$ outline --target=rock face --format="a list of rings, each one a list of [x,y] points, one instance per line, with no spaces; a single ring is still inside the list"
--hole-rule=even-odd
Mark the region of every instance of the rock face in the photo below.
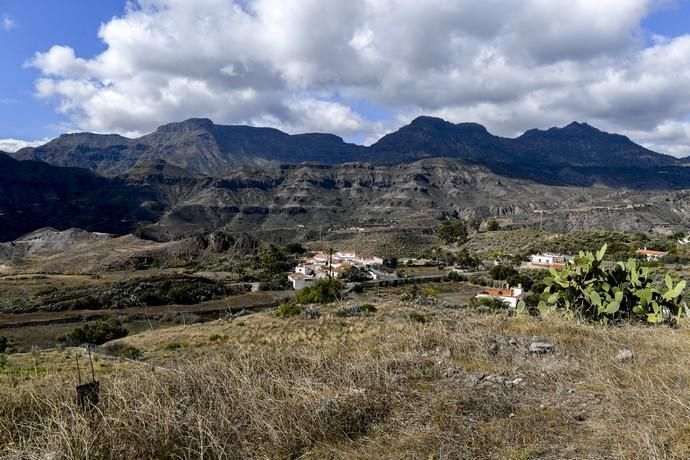
[[[76,166],[106,175],[123,174],[143,160],[163,160],[196,175],[221,176],[240,166],[262,166],[310,162],[328,165],[356,162],[365,162],[376,165],[408,163],[421,159],[442,157],[459,159],[484,166],[501,175],[532,180],[553,185],[582,185],[605,184],[629,187],[678,188],[690,185],[690,173],[681,168],[683,162],[673,157],[653,152],[636,144],[626,137],[603,132],[586,124],[574,123],[562,128],[552,128],[546,131],[532,130],[515,139],[494,136],[481,125],[473,123],[454,124],[434,117],[419,117],[407,126],[385,136],[370,147],[349,144],[332,134],[310,134],[290,135],[272,128],[217,125],[207,119],[192,119],[162,126],[152,133],[134,140],[115,135],[99,135],[88,133],[66,134],[40,147],[23,149],[12,155],[19,160],[37,160],[60,166]]]
[[[280,232],[313,231],[320,228],[364,226],[434,227],[443,216],[501,217],[519,224],[540,224],[540,215],[534,210],[544,210],[544,227],[558,232],[584,227],[617,230],[647,231],[662,224],[672,230],[685,230],[690,213],[688,193],[635,192],[602,187],[555,187],[530,181],[501,177],[482,166],[452,159],[435,158],[397,165],[375,165],[355,163],[336,165],[243,166],[217,178],[198,175],[160,160],[143,160],[125,175],[108,179],[79,168],[62,168],[35,161],[18,161],[0,154],[0,241],[12,240],[35,229],[49,226],[60,230],[76,227],[90,231],[123,234],[139,229],[141,236],[163,241],[206,234],[221,229],[236,237],[238,233]],[[199,243],[214,251],[225,251],[232,242],[218,236]]]

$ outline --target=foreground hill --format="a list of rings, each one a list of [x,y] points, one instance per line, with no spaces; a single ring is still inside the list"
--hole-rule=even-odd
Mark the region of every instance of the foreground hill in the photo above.
[[[690,397],[687,376],[688,325],[678,329],[630,326],[607,328],[554,318],[509,317],[398,301],[400,290],[391,299],[370,295],[378,310],[371,316],[343,317],[336,315],[337,305],[319,306],[321,318],[278,319],[271,311],[237,318],[145,332],[105,345],[113,351],[138,352],[138,362],[96,355],[94,372],[101,385],[99,409],[87,417],[75,399],[75,352],[83,365],[89,361],[83,349],[10,355],[0,378],[0,456],[12,458],[248,458],[324,458],[389,459],[412,458],[505,459],[623,459],[642,458],[685,459],[690,457],[690,416],[685,403]],[[553,351],[539,356],[528,351],[534,341],[549,341]],[[620,349],[631,350],[633,359],[616,359]],[[655,396],[641,397],[641,387]]]
[[[394,164],[410,162],[425,158],[443,157],[460,159],[483,165],[500,174],[556,184],[587,185],[589,176],[599,175],[610,181],[637,184],[663,168],[664,176],[656,180],[656,185],[675,187],[690,185],[690,175],[677,171],[683,162],[673,157],[653,152],[636,144],[626,137],[603,132],[586,124],[574,123],[562,128],[552,128],[546,131],[532,130],[515,139],[494,136],[481,125],[473,123],[454,124],[434,117],[419,117],[407,126],[385,136],[370,147],[349,144],[331,134],[310,134],[290,135],[272,128],[217,125],[207,119],[194,119],[162,126],[152,133],[134,140],[116,135],[101,135],[86,133],[66,134],[40,147],[23,149],[13,154],[16,159],[41,161],[60,166],[76,166],[107,175],[123,174],[142,160],[162,160],[196,174],[219,176],[239,166],[260,166],[309,162],[332,165],[350,162],[366,162],[372,164]]]

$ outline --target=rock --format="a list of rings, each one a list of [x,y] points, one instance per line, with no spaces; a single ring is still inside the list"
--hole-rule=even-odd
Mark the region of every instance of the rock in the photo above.
[[[535,341],[530,344],[529,348],[529,352],[535,354],[544,354],[552,352],[554,345],[551,343],[543,341]]]
[[[451,350],[449,349],[445,349],[442,354],[442,358],[446,359],[450,359],[452,355]]]
[[[497,354],[500,349],[500,345],[496,342],[494,342],[490,344],[488,348],[488,353],[492,355],[493,355]]]
[[[617,360],[622,361],[629,360],[633,359],[634,355],[632,351],[628,349],[620,349],[617,354],[616,357]]]
[[[516,378],[510,382],[514,385],[518,385],[523,382],[523,379],[521,378]]]

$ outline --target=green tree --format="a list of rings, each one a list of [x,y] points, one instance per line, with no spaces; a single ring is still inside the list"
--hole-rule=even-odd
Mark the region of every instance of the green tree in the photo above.
[[[492,219],[488,221],[487,227],[488,231],[496,231],[500,229],[500,226],[496,219]]]
[[[447,220],[440,223],[437,227],[436,232],[438,237],[447,244],[457,243],[460,244],[464,244],[467,240],[468,236],[468,232],[466,224],[464,221],[458,219],[456,220]]]
[[[471,228],[478,232],[480,229],[482,223],[482,219],[477,217],[470,220],[469,223],[470,228]]]

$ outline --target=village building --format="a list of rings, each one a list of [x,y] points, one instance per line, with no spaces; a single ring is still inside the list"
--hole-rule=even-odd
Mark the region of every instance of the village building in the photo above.
[[[315,281],[313,276],[306,275],[302,273],[293,273],[288,275],[288,279],[292,282],[293,290],[299,290],[311,285]]]
[[[517,308],[518,302],[523,298],[524,292],[522,286],[518,285],[518,287],[497,289],[486,289],[479,292],[475,297],[478,298],[484,298],[497,299],[503,301],[511,308]]]
[[[636,250],[636,254],[643,257],[646,261],[658,261],[659,259],[668,255],[668,252],[663,251],[649,250],[645,247],[645,248]]]
[[[551,268],[563,268],[567,263],[572,262],[572,257],[554,253],[544,252],[546,253],[539,253],[531,255],[529,259],[528,268],[546,269]]]

